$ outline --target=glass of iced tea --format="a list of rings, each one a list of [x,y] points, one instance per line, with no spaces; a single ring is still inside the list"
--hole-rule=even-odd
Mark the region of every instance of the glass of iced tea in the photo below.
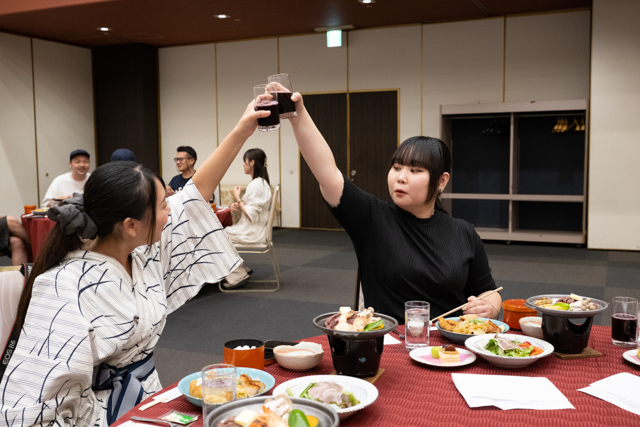
[[[293,92],[289,74],[283,73],[270,76],[268,78],[268,83],[277,83],[279,110],[279,115],[281,119],[287,119],[291,117],[297,116],[295,105],[291,98]]]
[[[614,297],[612,305],[612,344],[624,347],[635,347],[637,338],[638,314],[638,302],[635,298],[627,297]]]
[[[271,115],[267,117],[258,119],[258,127],[259,131],[274,131],[280,128],[280,118],[278,108],[278,93],[276,89],[277,85],[274,83],[255,85],[253,91],[254,89],[255,110],[267,110],[271,112]]]
[[[226,364],[213,364],[202,369],[202,379],[203,419],[206,419],[207,415],[222,404],[235,400],[236,392],[237,379],[235,366]]]

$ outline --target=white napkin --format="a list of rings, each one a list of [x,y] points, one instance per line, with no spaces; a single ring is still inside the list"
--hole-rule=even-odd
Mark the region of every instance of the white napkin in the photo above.
[[[640,395],[637,394],[640,389],[640,377],[629,373],[619,373],[599,381],[593,383],[588,387],[578,390],[606,401],[635,414],[640,415]]]
[[[181,396],[182,394],[178,389],[177,387],[174,388],[164,393],[155,395],[153,397],[154,400],[168,402],[173,400]]]
[[[144,426],[149,427],[151,424],[141,422],[139,423],[129,420],[119,425],[122,427],[129,427]]]
[[[495,406],[503,410],[514,409],[533,409],[542,410],[565,409],[575,409],[563,394],[545,377],[533,377],[511,376],[463,374],[452,373],[452,379],[458,390],[471,408],[486,406]]]
[[[401,344],[402,342],[398,340],[389,334],[385,334],[384,336],[383,345],[388,345]]]

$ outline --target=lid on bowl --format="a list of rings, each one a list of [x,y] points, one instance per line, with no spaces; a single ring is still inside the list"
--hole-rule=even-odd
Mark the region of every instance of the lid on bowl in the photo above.
[[[502,308],[506,310],[517,312],[536,313],[536,310],[529,308],[524,305],[526,301],[525,299],[511,299],[502,302]]]

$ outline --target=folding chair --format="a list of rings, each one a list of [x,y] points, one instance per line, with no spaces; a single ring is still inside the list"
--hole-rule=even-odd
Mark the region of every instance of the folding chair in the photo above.
[[[231,290],[225,289],[220,281],[218,285],[221,292],[274,292],[278,290],[280,286],[280,271],[278,262],[272,240],[272,234],[273,224],[275,220],[278,197],[280,189],[280,184],[274,189],[268,219],[266,225],[266,238],[264,242],[253,244],[234,244],[239,253],[256,253],[260,254],[269,253],[274,271],[275,279],[254,280],[250,279],[245,283],[274,283],[277,285],[273,288],[261,289],[235,289]]]

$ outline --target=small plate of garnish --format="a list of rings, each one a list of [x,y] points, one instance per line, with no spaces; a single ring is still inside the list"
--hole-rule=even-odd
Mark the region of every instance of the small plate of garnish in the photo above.
[[[623,354],[623,358],[628,361],[634,364],[639,365],[640,365],[640,358],[639,360],[640,353],[640,349],[631,349],[633,350],[629,350],[624,353]]]
[[[409,354],[411,358],[417,362],[436,367],[447,368],[458,367],[468,365],[472,363],[476,360],[476,356],[473,352],[463,349],[454,347],[453,345],[448,345],[443,347],[435,346],[430,346],[414,349]]]

